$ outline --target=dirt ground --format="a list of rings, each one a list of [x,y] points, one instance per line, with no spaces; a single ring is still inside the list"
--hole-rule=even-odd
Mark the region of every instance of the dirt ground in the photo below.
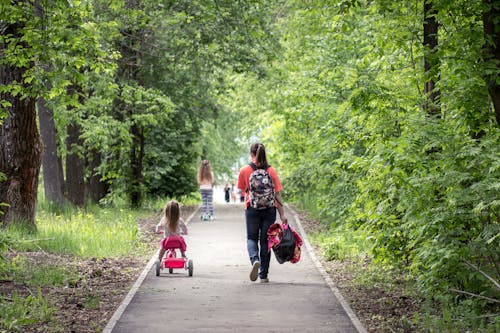
[[[30,254],[27,263],[49,264],[60,263],[73,266],[79,273],[78,279],[67,282],[64,287],[44,287],[42,291],[52,305],[58,308],[51,323],[38,323],[32,327],[24,327],[22,332],[68,332],[87,333],[101,332],[151,257],[135,257],[116,259],[97,259],[79,260],[69,257],[56,256],[45,253]],[[409,319],[418,308],[418,303],[403,291],[404,282],[402,277],[394,276],[388,293],[387,284],[372,283],[365,285],[359,282],[359,272],[367,268],[368,262],[359,263],[332,261],[328,262],[322,261],[325,268],[362,323],[369,332],[415,332],[414,327]],[[149,219],[139,221],[141,233],[141,241],[151,245],[151,252],[155,251],[159,238],[151,232],[158,220],[155,216]],[[14,291],[21,295],[28,295],[30,292],[26,286],[8,281],[0,281],[0,295],[5,298],[11,298]],[[307,220],[306,216],[300,215],[304,230],[311,231],[318,228],[318,222]],[[195,207],[184,207],[182,211],[185,218],[191,214]],[[316,248],[316,255],[321,259],[321,251]]]

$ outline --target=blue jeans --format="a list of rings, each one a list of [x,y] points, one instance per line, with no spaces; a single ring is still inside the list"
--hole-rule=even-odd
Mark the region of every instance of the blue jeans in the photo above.
[[[248,207],[245,212],[247,235],[247,247],[250,260],[252,264],[259,259],[260,263],[259,278],[267,278],[271,255],[269,250],[268,252],[268,247],[267,232],[269,228],[276,220],[276,208],[270,208],[262,210],[257,210],[251,207]],[[259,242],[260,244],[260,252],[259,249]]]

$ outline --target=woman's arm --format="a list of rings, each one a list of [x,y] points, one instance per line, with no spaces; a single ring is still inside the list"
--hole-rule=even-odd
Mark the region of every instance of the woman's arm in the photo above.
[[[287,220],[284,211],[281,196],[280,192],[277,192],[275,196],[277,203],[277,209],[280,216],[280,220],[283,222],[287,222]]]

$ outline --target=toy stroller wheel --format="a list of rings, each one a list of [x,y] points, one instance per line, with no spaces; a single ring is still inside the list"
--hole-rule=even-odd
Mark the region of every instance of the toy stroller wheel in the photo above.
[[[172,274],[173,272],[173,268],[169,268],[169,273]]]
[[[193,264],[192,260],[188,260],[188,268],[189,276],[192,276],[193,274]]]
[[[160,261],[157,261],[156,264],[156,276],[160,276]]]

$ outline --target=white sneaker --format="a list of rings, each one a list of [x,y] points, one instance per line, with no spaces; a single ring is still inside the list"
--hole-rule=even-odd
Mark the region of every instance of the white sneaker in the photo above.
[[[258,271],[260,267],[260,263],[259,261],[255,261],[253,264],[252,269],[249,276],[251,281],[256,281],[258,276]]]
[[[260,283],[269,283],[269,279],[267,278],[261,278],[260,281]]]

